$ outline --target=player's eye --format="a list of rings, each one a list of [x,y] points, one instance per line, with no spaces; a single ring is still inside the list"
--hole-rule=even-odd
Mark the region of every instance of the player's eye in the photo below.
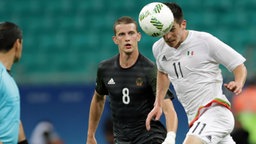
[[[119,33],[118,36],[124,36],[126,34],[124,33]]]
[[[175,28],[176,27],[172,27],[170,30],[170,32],[174,32]]]
[[[130,36],[135,34],[135,32],[133,31],[131,31],[128,33]]]

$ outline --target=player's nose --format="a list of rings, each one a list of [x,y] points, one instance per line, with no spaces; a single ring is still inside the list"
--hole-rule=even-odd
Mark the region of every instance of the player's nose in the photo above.
[[[164,37],[166,39],[171,39],[173,36],[172,32],[169,32],[165,34]]]

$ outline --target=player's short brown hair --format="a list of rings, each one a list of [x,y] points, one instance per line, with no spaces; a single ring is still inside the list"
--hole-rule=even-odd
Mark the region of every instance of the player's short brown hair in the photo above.
[[[115,21],[113,28],[114,32],[115,35],[116,33],[116,26],[120,24],[127,24],[134,23],[136,27],[136,31],[138,32],[138,26],[136,21],[132,18],[128,16],[123,16],[119,18]]]
[[[22,32],[20,28],[15,24],[11,22],[1,22],[0,25],[0,51],[9,51],[13,46],[13,45],[17,39],[22,39]]]

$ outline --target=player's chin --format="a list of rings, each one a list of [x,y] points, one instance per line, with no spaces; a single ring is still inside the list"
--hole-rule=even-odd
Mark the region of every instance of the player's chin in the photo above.
[[[133,53],[134,50],[132,49],[126,49],[125,52],[125,54],[129,55]]]
[[[175,47],[177,44],[175,40],[171,40],[173,41],[166,41],[167,44],[171,47]]]

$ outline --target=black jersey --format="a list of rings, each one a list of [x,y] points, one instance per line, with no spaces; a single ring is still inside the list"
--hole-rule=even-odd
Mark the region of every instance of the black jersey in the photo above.
[[[143,130],[145,130],[145,121],[149,112],[152,110],[154,103],[155,99],[156,85],[156,67],[152,61],[140,54],[137,61],[132,67],[128,68],[122,68],[119,63],[119,55],[114,56],[110,59],[103,61],[99,64],[97,75],[96,86],[96,90],[100,95],[109,95],[110,104],[114,128],[114,133],[116,137],[123,139],[134,139],[135,136]],[[155,125],[160,125],[161,128],[162,126],[160,122]],[[170,95],[171,99],[174,96]]]

